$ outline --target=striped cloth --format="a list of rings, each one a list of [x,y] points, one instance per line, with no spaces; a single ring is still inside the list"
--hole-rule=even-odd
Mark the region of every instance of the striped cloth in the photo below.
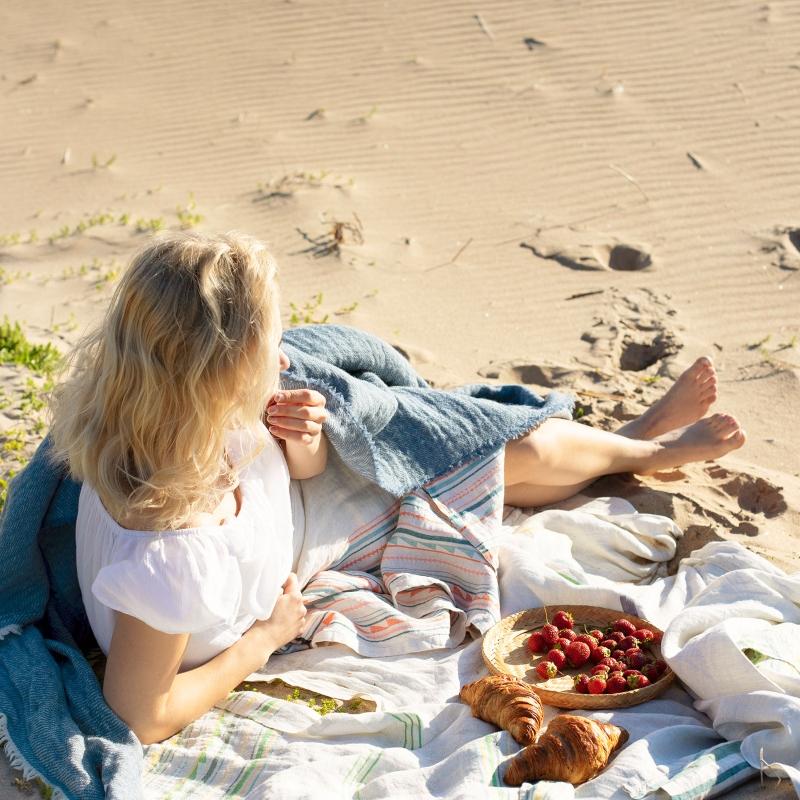
[[[741,753],[741,741],[729,741],[712,747],[700,754],[659,788],[673,800],[699,800],[718,796],[749,779],[759,773],[744,758]]]
[[[436,796],[498,800],[559,800],[573,797],[568,784],[550,784],[556,791],[547,791],[543,782],[518,788],[505,787],[501,778],[501,765],[520,748],[506,732],[496,732],[463,741],[463,733],[443,724],[442,714],[427,706],[421,706],[420,713],[377,711],[360,714],[321,714],[301,703],[266,696],[254,691],[234,692],[197,720],[163,742],[145,746],[143,783],[145,800],[215,800],[219,797],[345,800],[365,800],[369,798],[429,796],[427,785]],[[389,795],[386,790],[395,776],[415,774],[419,789],[408,794],[408,787]],[[414,751],[433,753],[434,767],[424,769]]]
[[[500,448],[483,457],[470,460],[388,505],[383,511],[353,531],[339,560],[314,576],[302,592],[314,600],[307,604],[309,622],[299,639],[280,650],[284,653],[330,641],[344,644],[361,655],[373,657],[413,653],[459,645],[467,635],[480,636],[500,619],[497,540],[502,525],[504,448]]]

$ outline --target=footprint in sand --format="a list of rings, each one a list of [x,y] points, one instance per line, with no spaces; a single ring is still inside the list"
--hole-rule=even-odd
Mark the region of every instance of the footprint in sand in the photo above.
[[[718,465],[714,465],[706,468],[706,473],[712,478],[719,481],[725,481],[719,486],[722,490],[737,501],[742,510],[752,513],[761,513],[769,519],[787,511],[788,507],[781,488],[760,477],[754,477],[732,471]]]
[[[553,261],[571,269],[603,271],[607,270],[620,271],[639,271],[653,268],[653,258],[646,246],[626,243],[605,234],[566,226],[559,228],[537,230],[531,242],[522,242],[520,246],[530,250],[538,257]]]
[[[776,226],[768,235],[762,238],[761,250],[766,253],[774,254],[775,263],[780,269],[793,272],[800,270],[800,228]]]
[[[670,361],[683,346],[674,329],[682,327],[671,320],[677,313],[667,299],[648,289],[633,289],[622,292],[613,287],[607,290],[608,303],[596,317],[592,329],[583,333],[581,339],[591,344],[591,354],[598,359],[626,371],[641,371],[659,362],[659,374],[678,377]]]
[[[677,354],[682,346],[671,332],[665,330],[660,332],[651,340],[640,341],[628,334],[623,337],[619,359],[620,368],[627,371],[641,371],[657,362]]]
[[[481,377],[492,379],[498,379],[508,383],[519,383],[548,388],[563,387],[573,382],[581,373],[577,370],[564,366],[544,364],[533,364],[525,360],[520,359],[498,362],[491,362],[477,371]]]

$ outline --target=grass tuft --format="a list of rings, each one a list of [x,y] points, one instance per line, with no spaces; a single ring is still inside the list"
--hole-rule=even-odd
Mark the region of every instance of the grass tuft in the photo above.
[[[15,245],[20,244],[22,240],[22,236],[19,231],[15,231],[7,234],[0,234],[0,246],[4,246]]]
[[[182,229],[185,229],[194,227],[204,220],[204,216],[196,212],[196,204],[193,193],[189,193],[189,198],[185,207],[176,206],[176,213]]]
[[[331,254],[341,257],[341,245],[346,243],[346,238],[350,238],[353,243],[360,245],[364,243],[363,225],[357,214],[353,212],[353,222],[347,222],[336,220],[329,221],[329,227],[326,233],[313,237],[297,227],[297,231],[311,246],[292,254],[311,253],[315,258]]]
[[[93,169],[107,169],[116,161],[117,155],[113,154],[107,159],[103,161],[98,157],[96,153],[92,153],[92,165]]]
[[[327,313],[322,317],[318,319],[317,314],[320,310],[323,299],[323,293],[319,292],[308,301],[306,301],[302,307],[298,307],[294,302],[290,302],[289,305],[292,311],[289,320],[290,325],[294,326],[302,324],[319,324],[326,323],[330,317]]]
[[[137,232],[156,232],[164,228],[165,224],[165,220],[161,217],[147,219],[139,217],[136,222],[136,228]]]
[[[53,372],[60,362],[62,356],[59,350],[49,343],[43,345],[31,343],[24,334],[18,322],[11,324],[6,315],[0,327],[0,363],[11,363],[24,365],[34,372],[41,374],[49,374]]]

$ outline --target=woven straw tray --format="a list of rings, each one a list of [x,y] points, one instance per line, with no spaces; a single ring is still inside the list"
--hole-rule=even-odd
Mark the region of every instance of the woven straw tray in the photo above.
[[[606,627],[621,618],[628,619],[639,628],[646,627],[660,634],[661,630],[642,618],[616,610],[598,607],[574,605],[560,605],[525,610],[503,618],[485,634],[482,647],[483,658],[491,673],[499,675],[511,675],[520,678],[532,686],[544,704],[560,708],[583,709],[606,709],[632,706],[657,697],[669,687],[676,676],[669,668],[659,680],[643,688],[612,694],[582,694],[574,691],[572,676],[584,672],[589,672],[593,664],[589,662],[581,668],[572,668],[567,663],[555,678],[544,680],[535,672],[536,664],[545,658],[545,654],[531,654],[527,647],[527,640],[532,632],[543,625],[560,609],[571,613],[575,621],[575,630],[580,631]],[[659,645],[651,643],[645,648],[657,659],[662,658]]]

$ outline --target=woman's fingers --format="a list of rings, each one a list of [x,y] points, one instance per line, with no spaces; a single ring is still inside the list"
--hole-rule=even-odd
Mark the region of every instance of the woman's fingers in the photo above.
[[[326,402],[324,395],[315,390],[309,389],[300,389],[292,390],[282,389],[273,396],[272,401],[277,404],[299,405],[320,406],[324,406]]]
[[[296,419],[289,417],[268,417],[268,427],[283,428],[289,430],[298,431],[315,435],[321,431],[322,427],[320,423],[316,421]]]
[[[282,587],[285,593],[299,592],[299,586],[297,577],[294,572],[290,572],[287,578]]]
[[[268,407],[267,412],[268,418],[284,417],[309,420],[321,423],[327,419],[328,413],[322,406],[294,405],[282,403],[272,405]]]

